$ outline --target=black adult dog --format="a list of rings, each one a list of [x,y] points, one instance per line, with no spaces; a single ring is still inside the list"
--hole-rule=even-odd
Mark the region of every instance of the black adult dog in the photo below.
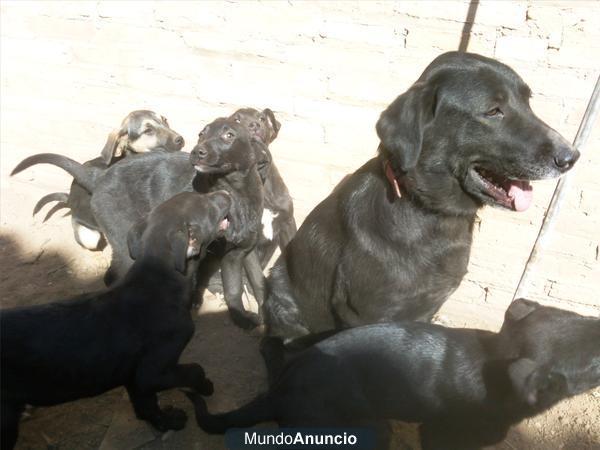
[[[379,436],[378,448],[388,448],[387,420],[392,419],[420,423],[421,444],[424,449],[473,449],[497,443],[504,439],[510,426],[546,410],[561,400],[600,385],[600,320],[521,299],[513,303],[506,312],[505,321],[499,333],[473,329],[453,329],[431,324],[408,322],[368,325],[340,332],[301,353],[282,368],[268,393],[229,413],[213,415],[207,413],[204,400],[194,393],[187,394],[195,402],[197,423],[208,433],[222,433],[232,427],[248,427],[264,421],[276,421],[282,427],[309,427],[364,426],[376,428]]]
[[[273,160],[271,153],[267,148],[268,163],[259,167],[259,172],[263,181],[264,189],[264,207],[262,219],[262,233],[256,247],[256,251],[263,268],[267,265],[278,246],[283,251],[295,234],[297,229],[294,217],[293,200]],[[253,108],[242,108],[233,113],[230,117],[247,128],[254,137],[261,140],[266,146],[270,145],[277,136],[281,127],[274,114],[269,108],[259,111]]]
[[[428,321],[459,284],[466,271],[477,210],[485,204],[515,210],[525,210],[531,202],[531,188],[526,180],[556,177],[570,169],[579,157],[567,141],[533,114],[529,105],[530,90],[518,75],[506,65],[478,55],[452,52],[437,57],[408,91],[398,97],[381,115],[376,127],[381,142],[377,156],[339,184],[333,192],[310,213],[272,270],[268,282],[270,293],[264,305],[265,318],[270,334],[290,338],[331,329],[404,319]]]
[[[110,133],[100,156],[85,163],[86,167],[97,169],[99,173],[116,162],[132,154],[143,153],[153,151],[180,151],[184,144],[184,139],[170,128],[166,118],[148,110],[138,110],[130,113],[124,118],[119,128]],[[100,250],[105,242],[92,213],[90,204],[91,194],[75,181],[71,184],[70,193],[52,193],[45,196],[35,205],[33,215],[39,212],[48,202],[59,201],[47,214],[44,221],[60,209],[69,207],[72,217],[72,223],[75,240],[83,247],[90,250]],[[49,162],[42,159],[38,163]]]
[[[146,219],[135,225],[129,233],[130,252],[136,260],[125,278],[113,288],[103,292],[84,295],[67,301],[0,311],[1,355],[1,393],[2,449],[11,449],[17,440],[19,418],[25,404],[47,406],[96,395],[122,385],[126,387],[138,418],[146,420],[160,431],[183,428],[186,421],[185,412],[175,409],[159,409],[156,392],[175,387],[188,387],[203,395],[210,395],[214,389],[199,364],[178,364],[179,357],[193,334],[194,326],[190,312],[191,299],[195,291],[196,271],[209,243],[222,234],[227,225],[232,199],[225,191],[209,194],[183,193],[155,208]]]

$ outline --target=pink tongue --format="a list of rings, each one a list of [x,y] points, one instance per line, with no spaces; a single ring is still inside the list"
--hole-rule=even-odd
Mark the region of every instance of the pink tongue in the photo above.
[[[508,195],[512,200],[514,210],[519,211],[525,211],[531,204],[533,196],[532,188],[527,181],[510,181],[510,187],[508,191]]]

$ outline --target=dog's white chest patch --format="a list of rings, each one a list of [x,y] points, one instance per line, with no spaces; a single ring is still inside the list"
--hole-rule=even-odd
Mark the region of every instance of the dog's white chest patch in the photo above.
[[[261,220],[263,228],[263,234],[268,240],[273,240],[273,222],[274,218],[275,218],[279,215],[270,210],[265,208],[263,211],[262,220]]]
[[[74,224],[74,229],[79,239],[79,243],[85,248],[89,250],[97,250],[99,246],[102,237],[101,233],[95,230],[90,229],[82,225],[78,224]]]

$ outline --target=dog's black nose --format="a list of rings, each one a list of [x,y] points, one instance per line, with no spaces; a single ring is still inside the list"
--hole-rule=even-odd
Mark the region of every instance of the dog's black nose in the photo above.
[[[202,159],[206,157],[208,153],[208,151],[203,147],[198,147],[198,146],[194,148],[191,153],[200,159]]]
[[[561,171],[565,171],[570,169],[576,162],[580,156],[580,152],[576,150],[573,151],[571,148],[562,148],[554,157],[554,161],[556,165]]]
[[[258,129],[260,126],[260,125],[258,122],[254,121],[251,122],[250,122],[248,126],[251,131]]]
[[[178,135],[174,140],[175,144],[181,147],[183,147],[185,143],[185,142],[182,136]]]

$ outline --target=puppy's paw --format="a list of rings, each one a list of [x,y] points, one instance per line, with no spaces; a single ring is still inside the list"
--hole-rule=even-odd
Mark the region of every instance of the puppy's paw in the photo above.
[[[236,326],[243,329],[248,330],[254,329],[262,323],[260,316],[254,313],[246,311],[241,312],[237,310],[230,310],[229,312],[232,320]]]
[[[170,430],[180,430],[184,428],[187,421],[187,415],[183,410],[169,406],[161,410],[160,414],[152,425],[158,430],[162,432]]]

